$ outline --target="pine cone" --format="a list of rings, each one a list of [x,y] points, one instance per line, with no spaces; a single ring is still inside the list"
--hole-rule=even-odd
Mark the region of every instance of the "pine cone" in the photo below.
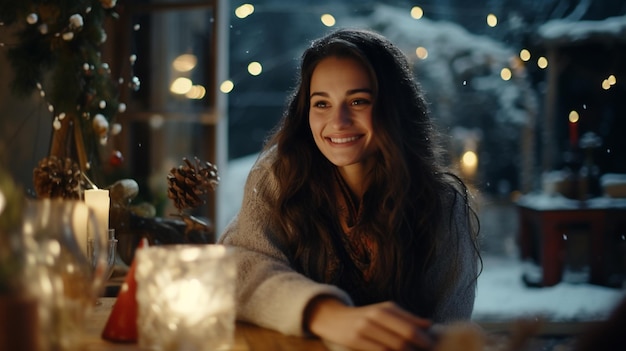
[[[167,177],[168,181],[168,197],[173,200],[176,208],[180,211],[198,207],[206,203],[206,201],[203,197],[210,191],[215,190],[220,180],[216,166],[209,162],[202,164],[196,156],[194,165],[187,158],[183,158],[185,164],[175,168],[172,168]]]
[[[50,156],[41,160],[33,172],[35,192],[38,198],[52,198],[75,199],[80,199],[80,193],[83,185],[82,180],[82,174],[78,165],[69,158],[62,160],[54,156]]]

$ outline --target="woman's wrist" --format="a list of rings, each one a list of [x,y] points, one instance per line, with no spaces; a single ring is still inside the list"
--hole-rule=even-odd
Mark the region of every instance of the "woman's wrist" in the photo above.
[[[303,319],[303,329],[305,333],[316,336],[319,336],[319,331],[318,326],[323,324],[319,322],[324,318],[322,317],[330,311],[335,311],[341,307],[345,307],[346,305],[336,297],[328,295],[321,295],[312,299],[305,308]]]

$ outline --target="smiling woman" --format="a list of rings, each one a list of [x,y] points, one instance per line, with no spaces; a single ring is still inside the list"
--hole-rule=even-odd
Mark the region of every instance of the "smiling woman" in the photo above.
[[[466,187],[460,179],[445,169],[436,145],[437,136],[418,85],[412,77],[406,57],[393,43],[375,32],[345,29],[333,32],[311,44],[302,57],[299,83],[290,98],[281,122],[248,176],[241,210],[220,238],[222,243],[239,247],[238,315],[240,319],[289,334],[311,335],[355,349],[381,348],[399,350],[405,345],[426,348],[434,342],[430,335],[430,325],[470,319],[473,306],[479,259],[476,220]]]
[[[368,71],[360,62],[350,58],[330,57],[321,61],[314,70],[311,80],[309,123],[315,143],[324,156],[337,167],[342,176],[348,182],[351,192],[360,200],[365,190],[365,185],[360,182],[373,166],[372,157],[376,149],[375,133],[372,127],[372,107],[374,100],[371,78]]]

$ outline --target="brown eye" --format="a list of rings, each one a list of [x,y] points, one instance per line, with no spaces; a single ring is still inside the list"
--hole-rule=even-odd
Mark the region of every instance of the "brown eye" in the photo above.
[[[324,108],[328,106],[329,105],[325,102],[323,101],[319,101],[314,103],[313,102],[312,106],[318,108]]]
[[[352,107],[353,106],[368,105],[370,104],[370,100],[366,99],[356,99],[351,102]]]

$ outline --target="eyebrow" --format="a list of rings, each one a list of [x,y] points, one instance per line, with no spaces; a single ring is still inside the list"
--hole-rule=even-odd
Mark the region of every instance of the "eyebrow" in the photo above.
[[[363,92],[366,93],[373,94],[373,93],[372,89],[366,88],[356,88],[358,89],[354,89],[348,90],[346,95],[350,95]],[[314,96],[318,96],[329,97],[328,93],[324,92],[315,92],[311,93],[310,98],[313,98]]]

